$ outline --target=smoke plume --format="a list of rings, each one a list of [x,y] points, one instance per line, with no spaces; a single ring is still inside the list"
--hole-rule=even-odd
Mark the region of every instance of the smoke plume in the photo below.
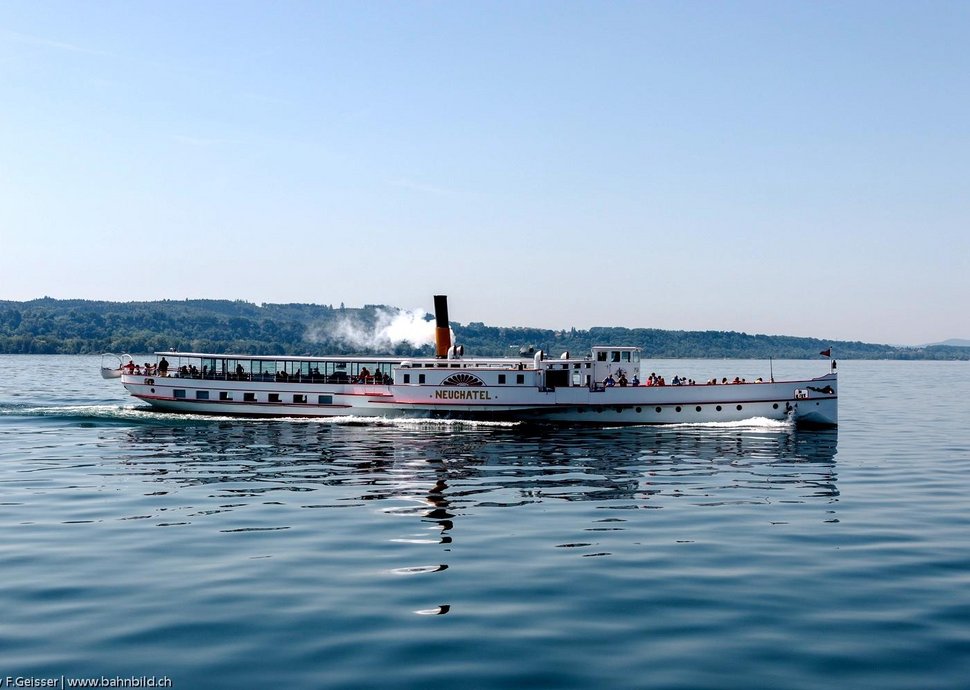
[[[435,334],[435,322],[427,319],[428,315],[422,308],[410,311],[402,310],[376,309],[374,324],[367,324],[357,318],[349,316],[340,317],[326,327],[316,326],[308,329],[307,339],[312,342],[331,342],[361,350],[379,351],[392,349],[396,344],[407,343],[415,347],[420,347],[434,344]]]

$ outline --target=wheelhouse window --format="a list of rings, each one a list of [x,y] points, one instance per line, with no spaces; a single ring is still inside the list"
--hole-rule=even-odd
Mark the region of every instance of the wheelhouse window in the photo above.
[[[197,400],[209,400],[209,391],[205,390],[199,390],[201,391],[196,391],[195,396]]]

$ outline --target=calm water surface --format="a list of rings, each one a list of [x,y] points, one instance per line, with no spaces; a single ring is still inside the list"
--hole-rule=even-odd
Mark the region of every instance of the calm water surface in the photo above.
[[[2,356],[0,360],[0,677],[168,676],[176,687],[455,688],[967,688],[970,684],[970,366],[965,362],[841,362],[841,426],[837,432],[806,432],[763,420],[743,424],[597,430],[544,430],[494,425],[206,419],[148,413],[97,372],[99,358]],[[644,366],[667,376],[765,376],[765,362],[659,361]],[[776,378],[824,374],[824,362],[775,362]]]

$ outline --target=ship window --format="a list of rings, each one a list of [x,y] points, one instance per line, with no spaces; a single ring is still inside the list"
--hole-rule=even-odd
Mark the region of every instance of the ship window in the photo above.
[[[272,393],[268,394],[268,402],[273,403],[279,403],[280,401],[280,394],[276,393]]]
[[[410,374],[404,374],[403,377],[403,383],[408,384],[410,383]]]
[[[742,405],[738,404],[736,408],[738,411],[742,410]]]
[[[293,403],[301,404],[305,404],[307,401],[307,396],[304,394],[293,394]]]
[[[323,405],[331,405],[333,402],[333,395],[318,395],[318,404]]]
[[[716,405],[716,411],[720,412],[721,410],[722,412],[722,406],[718,405],[717,407]]]
[[[178,399],[181,398],[185,398],[186,396],[186,391],[183,389],[174,389],[173,392],[173,397]]]
[[[600,351],[602,352],[597,352],[597,361],[604,362],[608,361],[607,360],[607,353],[604,351]]]
[[[516,383],[521,385],[525,383],[525,378],[523,374],[517,374],[516,377]]]
[[[774,403],[773,405],[773,409],[778,409],[779,406],[778,403]]]
[[[506,375],[504,374],[499,374],[498,377],[498,384],[506,384]]]
[[[640,407],[636,407],[636,412],[638,413],[642,412],[642,408]]]
[[[655,409],[656,412],[659,413],[661,412],[662,408],[659,406],[658,405]]]
[[[618,351],[612,351],[611,354],[611,361],[614,362],[620,362],[620,352]]]
[[[681,406],[677,406],[675,409],[678,413],[682,411],[682,410]]]
[[[424,384],[426,381],[426,375],[424,374],[419,374],[418,381],[419,384]]]
[[[256,397],[255,393],[244,393],[244,398],[243,398],[245,402],[254,402],[256,401]]]
[[[631,362],[630,358],[631,354],[629,351],[624,351],[621,353],[622,357],[622,361],[627,362]]]
[[[233,400],[233,399],[232,395],[228,392],[224,391],[220,391],[219,395],[219,399],[223,401],[229,401]]]
[[[700,412],[702,411],[702,407],[700,406],[696,406],[695,410],[698,412]]]
[[[196,399],[201,400],[209,400],[209,391],[205,390],[206,391],[196,391],[195,395]]]

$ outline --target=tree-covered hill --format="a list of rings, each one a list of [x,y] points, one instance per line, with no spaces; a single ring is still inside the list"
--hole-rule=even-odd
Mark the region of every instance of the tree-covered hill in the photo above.
[[[23,302],[0,301],[0,354],[86,354],[108,352],[143,353],[171,349],[216,353],[225,352],[260,354],[347,354],[367,351],[366,339],[349,338],[349,330],[375,335],[396,309],[379,305],[350,308],[308,304],[262,304],[224,300],[168,300],[149,302],[112,302],[45,298]],[[480,323],[453,324],[457,342],[464,345],[467,354],[494,355],[517,353],[522,347],[542,349],[554,356],[564,351],[580,354],[594,345],[637,345],[651,358],[816,358],[821,350],[831,347],[835,357],[874,359],[970,359],[970,348],[942,346],[907,348],[884,345],[716,331],[673,331],[600,327],[584,330],[555,330],[490,326]],[[371,349],[403,355],[430,354],[432,348],[403,342]]]

